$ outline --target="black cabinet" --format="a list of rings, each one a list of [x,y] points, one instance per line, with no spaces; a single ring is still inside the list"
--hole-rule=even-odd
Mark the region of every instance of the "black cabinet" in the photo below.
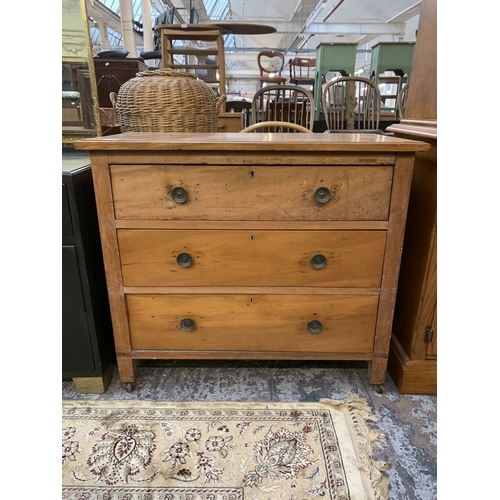
[[[115,353],[112,328],[103,261],[91,169],[88,159],[80,155],[63,154],[62,187],[62,371],[63,379],[72,378],[79,392],[84,393],[101,393],[106,391],[115,361]]]

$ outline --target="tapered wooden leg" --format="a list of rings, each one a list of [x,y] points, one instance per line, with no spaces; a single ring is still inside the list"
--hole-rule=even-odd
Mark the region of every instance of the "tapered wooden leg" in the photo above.
[[[380,385],[385,383],[386,372],[387,364],[388,359],[387,356],[377,356],[372,359],[371,363],[369,363],[369,383],[375,385]]]
[[[121,381],[125,383],[131,383],[135,382],[135,377],[134,370],[133,359],[126,355],[117,354],[117,361],[118,369]]]

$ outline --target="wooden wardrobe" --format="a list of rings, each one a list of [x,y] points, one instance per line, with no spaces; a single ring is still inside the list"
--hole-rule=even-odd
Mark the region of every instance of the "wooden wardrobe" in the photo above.
[[[396,137],[425,141],[431,145],[430,151],[416,153],[411,189],[393,326],[388,370],[401,393],[437,394],[437,78],[437,0],[423,0],[421,10],[414,55],[411,80],[404,118],[397,124],[390,126],[387,130],[394,133]]]

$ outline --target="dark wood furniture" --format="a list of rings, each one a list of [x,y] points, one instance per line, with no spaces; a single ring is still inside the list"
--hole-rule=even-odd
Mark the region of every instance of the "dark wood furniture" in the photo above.
[[[93,103],[91,91],[90,78],[87,62],[83,61],[79,62],[74,62],[62,61],[62,134],[63,138],[94,136],[96,135],[96,122],[94,116]]]
[[[285,61],[283,53],[277,50],[265,50],[258,53],[257,58],[257,62],[260,73],[259,80],[261,88],[265,85],[283,84],[286,83],[287,78],[281,75],[285,65]]]
[[[120,133],[120,129],[117,117],[110,99],[110,93],[114,93],[118,94],[120,88],[124,83],[133,78],[140,72],[147,71],[148,67],[142,58],[112,57],[106,58],[94,57],[93,61],[95,70],[96,82],[100,113],[102,133],[105,136]]]
[[[125,133],[120,135],[77,141],[75,148],[90,151],[120,377],[132,389],[135,359],[305,359],[364,360],[370,363],[369,383],[384,383],[414,152],[429,149],[426,143],[370,134],[241,134]]]
[[[217,26],[223,30],[224,34],[247,35],[252,35],[269,34],[274,33],[278,30],[276,27],[259,23],[250,23],[238,21],[233,21],[228,20],[224,21],[213,21],[207,22],[208,25],[213,24]]]
[[[401,122],[388,127],[386,131],[393,132],[396,137],[413,139],[428,142],[430,150],[416,153],[409,205],[407,225],[404,242],[398,291],[396,303],[388,371],[402,393],[437,394],[437,85],[436,81],[437,71],[437,0],[423,0],[421,10],[411,75],[411,88],[408,94],[404,117]]]
[[[118,93],[120,87],[127,81],[135,77],[138,72],[147,71],[148,67],[142,58],[103,58],[95,57],[93,60],[94,64],[99,105],[102,108],[111,108],[112,104],[109,96],[111,92]]]
[[[97,217],[91,170],[88,159],[63,156],[62,182],[62,378],[72,378],[80,393],[101,393],[105,391],[110,380],[115,357],[114,344]]]
[[[307,87],[305,88],[311,87],[310,91],[314,94],[314,90],[316,66],[316,58],[308,58],[297,57],[289,59],[290,72],[289,83],[292,84]]]

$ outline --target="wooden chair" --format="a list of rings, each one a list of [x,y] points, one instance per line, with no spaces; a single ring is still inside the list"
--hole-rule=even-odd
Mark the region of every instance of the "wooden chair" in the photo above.
[[[305,133],[313,133],[311,130],[295,123],[280,121],[264,121],[266,122],[255,123],[247,127],[238,133],[260,132],[285,133],[285,130],[298,132]]]
[[[380,91],[375,83],[367,78],[359,77],[341,77],[327,83],[323,89],[322,98],[322,105],[325,116],[328,132],[344,131],[365,132],[375,132],[380,133],[379,127],[381,103]]]
[[[409,84],[407,84],[402,88],[398,97],[398,107],[399,119],[400,119],[404,118],[405,110],[408,96]]]
[[[316,58],[306,58],[296,57],[289,60],[290,74],[289,83],[305,87],[311,86],[312,93],[314,94],[315,75],[316,67]]]
[[[257,57],[257,61],[260,72],[260,76],[259,81],[262,88],[266,84],[280,84],[286,82],[286,77],[281,76],[281,74],[285,65],[285,60],[282,52],[273,50],[260,51]]]
[[[288,84],[280,84],[278,85],[268,85],[258,90],[255,94],[252,101],[252,123],[254,124],[266,121],[276,121],[294,123],[313,131],[315,106],[312,93],[302,87]]]

